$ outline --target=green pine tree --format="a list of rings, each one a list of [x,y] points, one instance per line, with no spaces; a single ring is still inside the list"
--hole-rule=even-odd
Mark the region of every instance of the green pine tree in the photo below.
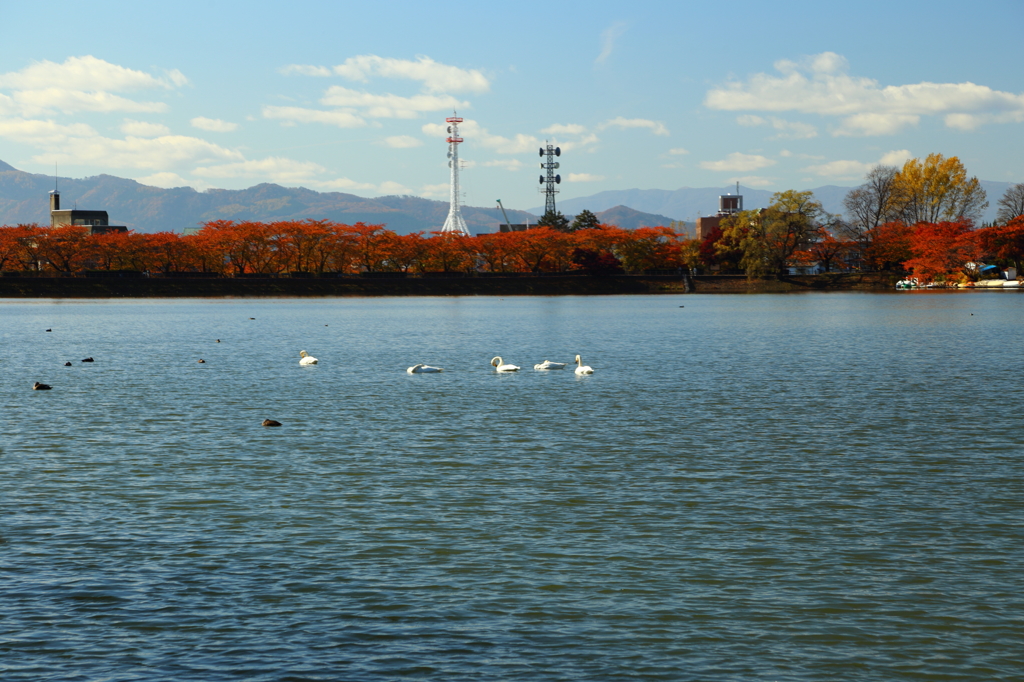
[[[568,229],[572,232],[579,230],[599,228],[599,220],[596,215],[587,209],[583,209],[580,213],[576,215]]]
[[[537,224],[542,227],[550,227],[556,230],[564,232],[569,231],[569,221],[561,212],[557,211],[546,211]]]

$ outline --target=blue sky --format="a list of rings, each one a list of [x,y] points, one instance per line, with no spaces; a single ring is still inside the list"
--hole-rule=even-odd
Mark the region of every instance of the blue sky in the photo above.
[[[184,1],[176,3],[52,2],[42,5],[0,1],[0,159],[26,171],[78,177],[107,173],[162,187],[241,188],[264,182],[363,195],[410,194],[447,200],[448,172],[442,120],[455,108],[465,118],[462,183],[466,204],[492,206],[497,197],[513,208],[538,207],[538,145],[549,139],[563,147],[561,198],[573,198],[608,189],[716,187],[735,182],[771,190],[857,184],[871,165],[935,153],[959,156],[971,174],[988,181],[1024,182],[1024,1],[811,3],[572,2],[496,4]]]

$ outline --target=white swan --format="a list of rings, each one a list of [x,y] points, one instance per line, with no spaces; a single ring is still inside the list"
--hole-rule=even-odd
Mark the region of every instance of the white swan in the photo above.
[[[417,364],[407,369],[407,373],[411,374],[420,373],[438,373],[443,371],[443,369],[438,367],[429,366],[424,364]]]
[[[495,367],[497,372],[509,372],[518,371],[521,367],[510,364],[506,364],[500,356],[496,356],[491,360],[490,364]]]
[[[564,369],[567,363],[561,363],[545,360],[544,362],[534,365],[535,370],[556,370]]]
[[[578,365],[574,371],[575,375],[593,374],[594,372],[593,368],[589,366],[582,365],[580,355],[577,354],[575,357],[575,361]]]
[[[318,363],[318,359],[309,355],[308,355],[307,351],[303,350],[300,353],[300,366],[314,365]]]

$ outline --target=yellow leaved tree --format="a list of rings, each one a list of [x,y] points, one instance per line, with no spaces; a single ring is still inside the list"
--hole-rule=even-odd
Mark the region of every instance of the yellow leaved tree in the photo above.
[[[988,204],[985,191],[976,177],[968,178],[966,170],[957,156],[947,158],[940,154],[929,154],[925,160],[911,159],[893,176],[886,212],[889,220],[899,220],[908,225],[965,219],[973,221],[979,219]]]

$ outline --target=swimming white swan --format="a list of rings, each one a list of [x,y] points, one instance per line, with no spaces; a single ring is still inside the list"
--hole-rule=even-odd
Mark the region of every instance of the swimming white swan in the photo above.
[[[314,365],[318,363],[318,359],[309,355],[308,355],[307,351],[303,350],[300,353],[300,366]]]
[[[490,364],[495,367],[498,372],[509,372],[518,371],[521,367],[510,364],[505,364],[500,356],[496,356],[491,360]]]
[[[417,364],[407,369],[407,373],[411,374],[418,373],[438,373],[443,371],[443,368],[435,367],[423,364]]]
[[[564,369],[567,363],[561,363],[545,360],[544,362],[534,365],[534,370],[557,370]]]
[[[575,374],[579,375],[590,374],[594,373],[593,367],[582,365],[580,355],[575,355],[575,362],[577,363],[577,367],[574,371]]]

